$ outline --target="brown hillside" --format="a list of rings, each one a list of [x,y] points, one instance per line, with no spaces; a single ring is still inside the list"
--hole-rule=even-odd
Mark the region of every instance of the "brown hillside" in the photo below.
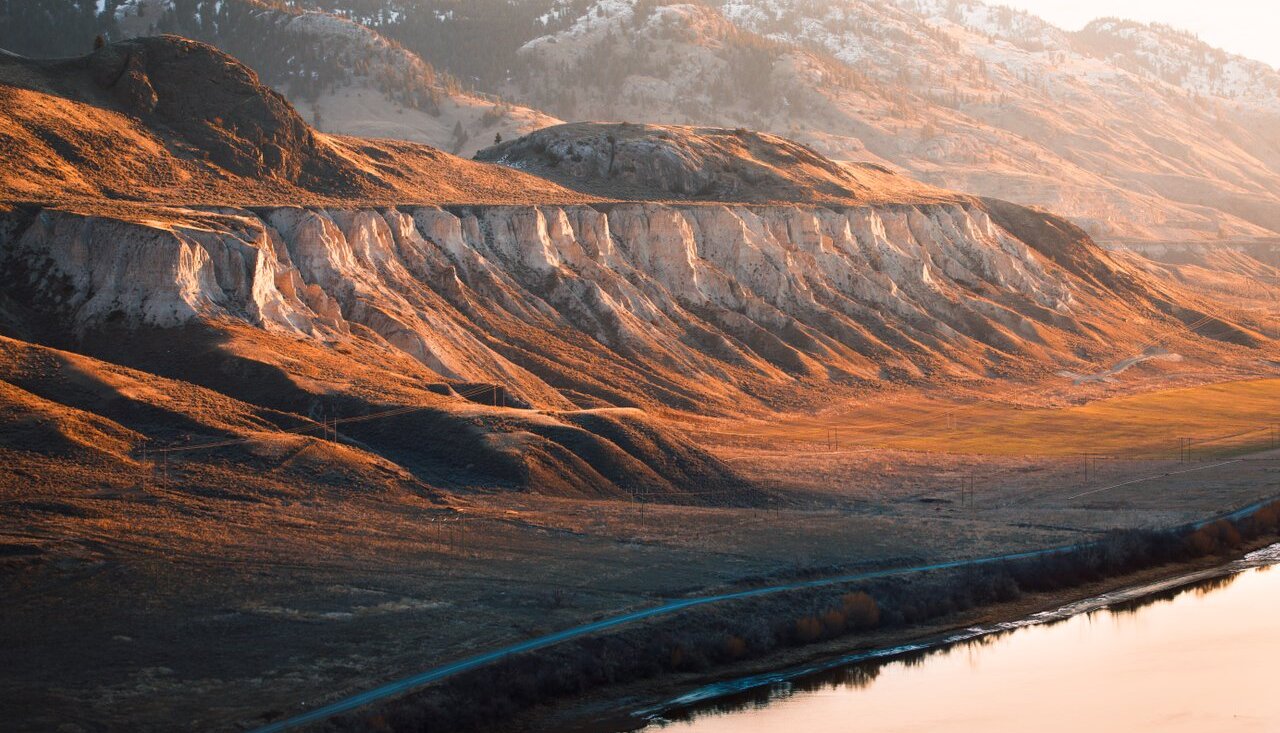
[[[311,129],[281,96],[260,83],[253,71],[210,46],[169,35],[114,43],[87,56],[68,60],[40,61],[0,54],[0,201],[62,204],[100,199],[191,205],[238,205],[362,203],[572,203],[590,200],[546,181],[508,169],[474,163],[419,144],[324,135]]]

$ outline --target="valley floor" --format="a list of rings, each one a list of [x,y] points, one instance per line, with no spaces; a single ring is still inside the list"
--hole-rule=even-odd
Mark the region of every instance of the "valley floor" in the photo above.
[[[778,433],[739,424],[731,437],[723,427],[697,423],[690,433],[772,493],[775,502],[763,508],[701,507],[476,494],[440,498],[403,494],[236,495],[233,476],[221,491],[193,492],[176,476],[123,492],[5,487],[0,586],[7,600],[0,641],[11,653],[0,681],[0,716],[26,730],[172,730],[175,720],[192,729],[234,730],[484,650],[674,597],[737,587],[760,580],[919,564],[1079,542],[1116,527],[1167,526],[1215,515],[1280,493],[1280,450],[1269,450],[1273,434],[1265,430],[1184,456],[1160,440],[1132,455],[1090,460],[1086,476],[1080,436],[1104,433],[1097,420],[1119,419],[1127,431],[1143,421],[1161,435],[1182,432],[1177,419],[1193,420],[1204,436],[1239,434],[1239,422],[1262,428],[1280,400],[1280,380],[1252,380],[1191,387],[1030,414],[1057,436],[1036,455],[1007,449],[1001,422],[988,415],[963,429],[988,433],[965,454],[905,451],[911,439],[867,427],[869,417],[821,419],[842,427],[837,444],[827,444],[825,431],[781,447]]]

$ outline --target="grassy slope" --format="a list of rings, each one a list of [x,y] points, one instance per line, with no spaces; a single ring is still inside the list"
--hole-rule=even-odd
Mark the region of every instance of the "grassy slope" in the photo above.
[[[130,203],[231,206],[492,203],[581,203],[593,200],[537,177],[452,156],[428,146],[405,142],[321,135],[309,129],[292,108],[259,83],[251,71],[210,47],[166,36],[115,44],[84,58],[44,62],[0,56],[0,202],[92,206],[98,210],[128,207]],[[108,81],[120,73],[121,58],[149,58],[132,69],[132,87],[123,80]],[[199,96],[210,89],[220,93],[225,104],[200,106]],[[226,161],[237,156],[251,168],[258,158],[256,172]],[[300,176],[296,169],[311,167],[320,175]],[[146,97],[155,91],[154,110]]]

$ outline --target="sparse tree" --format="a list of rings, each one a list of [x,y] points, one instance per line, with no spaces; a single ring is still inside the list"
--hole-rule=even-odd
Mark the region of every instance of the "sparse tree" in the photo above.
[[[455,123],[453,131],[453,152],[456,154],[460,152],[462,148],[469,140],[469,136],[465,130],[460,120]]]

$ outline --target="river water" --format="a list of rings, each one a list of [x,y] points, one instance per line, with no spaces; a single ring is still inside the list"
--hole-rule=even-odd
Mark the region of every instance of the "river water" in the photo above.
[[[1222,570],[1089,600],[1020,622],[968,630],[923,649],[906,647],[870,659],[851,657],[825,665],[716,685],[689,693],[653,719],[645,730],[673,733],[980,733],[1155,731],[1162,733],[1280,733],[1280,690],[1276,678],[1280,647],[1280,548],[1275,545]]]

